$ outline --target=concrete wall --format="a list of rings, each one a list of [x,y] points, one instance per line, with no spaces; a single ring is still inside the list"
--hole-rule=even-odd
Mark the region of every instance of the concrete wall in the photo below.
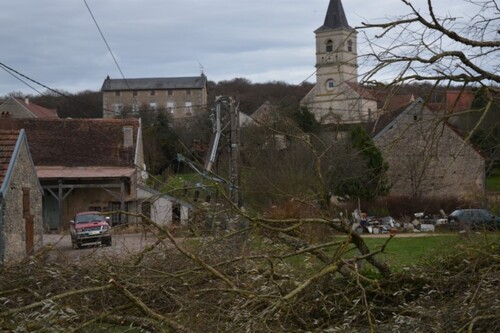
[[[43,245],[42,199],[42,195],[39,185],[35,170],[30,160],[27,146],[22,144],[12,176],[9,188],[5,196],[2,204],[3,234],[1,238],[4,242],[4,262],[15,261],[23,259],[26,255],[26,236],[25,221],[23,217],[23,188],[30,188],[30,213],[34,218],[34,251],[39,250]]]

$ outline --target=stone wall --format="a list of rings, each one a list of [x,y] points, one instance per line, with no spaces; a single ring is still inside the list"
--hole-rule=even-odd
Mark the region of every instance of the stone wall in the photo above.
[[[399,116],[396,122],[386,128],[384,132],[375,138],[375,143],[381,150],[385,160],[389,165],[388,176],[392,186],[390,195],[401,195],[417,197],[441,197],[446,196],[476,199],[485,195],[485,162],[481,155],[467,143],[437,115],[427,110],[417,106]]]
[[[4,262],[15,261],[20,260],[26,256],[26,236],[25,221],[23,217],[23,188],[30,188],[30,213],[34,218],[34,251],[40,250],[43,245],[42,199],[42,195],[34,167],[30,159],[27,146],[22,144],[12,176],[9,188],[6,193],[2,204],[3,216],[3,225],[4,255]]]
[[[132,112],[132,107],[134,103],[138,104],[138,108],[149,107],[150,103],[156,103],[156,108],[158,112],[162,112],[170,114],[174,119],[183,118],[194,116],[196,112],[204,109],[207,102],[205,89],[174,89],[170,90],[154,90],[154,96],[150,90],[144,91],[136,91],[136,97],[133,91],[120,91],[118,96],[114,91],[110,92],[103,92],[103,96],[104,118],[113,118],[117,116],[113,105],[122,104],[125,112]],[[185,102],[191,102],[191,109],[185,107]],[[168,109],[169,103],[173,103],[173,109]]]

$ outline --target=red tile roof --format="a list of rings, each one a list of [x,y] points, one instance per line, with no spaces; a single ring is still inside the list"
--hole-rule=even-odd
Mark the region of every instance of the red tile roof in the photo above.
[[[366,99],[373,100],[377,100],[371,92],[362,86],[361,86],[356,83],[351,82],[347,82],[347,85],[353,89],[356,93],[360,95],[361,98]]]
[[[58,114],[57,113],[57,109],[49,109],[33,103],[28,100],[24,100],[15,98],[17,99],[16,100],[19,104],[25,108],[33,114],[38,118],[59,118]]]
[[[19,135],[20,131],[18,130],[0,130],[0,188],[3,183],[8,170],[9,166]]]
[[[10,118],[0,121],[0,129],[24,129],[30,144],[31,156],[36,167],[43,166],[88,167],[106,166],[113,167],[134,167],[138,129],[140,124],[138,119],[60,119],[46,118],[38,119],[34,118],[20,119]],[[125,146],[124,135],[124,128],[132,128],[132,146]]]

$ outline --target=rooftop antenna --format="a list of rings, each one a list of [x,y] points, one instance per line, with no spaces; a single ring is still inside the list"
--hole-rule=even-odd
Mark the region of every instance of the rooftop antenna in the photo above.
[[[201,62],[198,61],[200,68],[201,75],[202,74],[204,74],[204,67],[201,63]]]

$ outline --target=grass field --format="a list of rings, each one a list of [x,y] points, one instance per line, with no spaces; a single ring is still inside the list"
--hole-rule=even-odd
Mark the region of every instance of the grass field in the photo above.
[[[420,237],[395,237],[391,240],[386,248],[386,252],[380,256],[395,270],[417,264],[422,260],[424,260],[430,256],[448,251],[454,251],[455,246],[463,242],[462,238],[455,234],[441,235],[436,236],[432,235]],[[385,238],[366,238],[365,240],[372,251],[379,249],[383,245],[386,240]]]
[[[495,241],[500,240],[500,233],[478,234],[472,234],[469,238],[465,239],[457,234],[439,234],[419,235],[419,237],[406,237],[403,235],[395,236],[388,244],[384,253],[378,255],[378,257],[386,262],[391,268],[395,272],[404,270],[431,260],[436,255],[451,253],[462,250],[458,246],[464,246]],[[322,265],[319,261],[313,266],[304,254],[299,256],[291,257],[286,260],[289,264],[297,270],[302,272],[306,276],[319,267],[315,265]],[[377,251],[387,241],[387,237],[376,237],[378,238],[364,237],[366,242],[371,251]],[[344,256],[349,257],[357,255],[357,251],[353,245],[349,245],[351,250]],[[365,264],[365,268],[369,271],[374,271],[373,267]],[[345,239],[343,236],[339,236],[338,240]],[[334,248],[331,248],[329,252],[333,254]]]
[[[500,192],[500,169],[496,169],[491,172],[491,174],[487,177],[486,182],[486,187],[488,191],[496,192],[496,191]]]

